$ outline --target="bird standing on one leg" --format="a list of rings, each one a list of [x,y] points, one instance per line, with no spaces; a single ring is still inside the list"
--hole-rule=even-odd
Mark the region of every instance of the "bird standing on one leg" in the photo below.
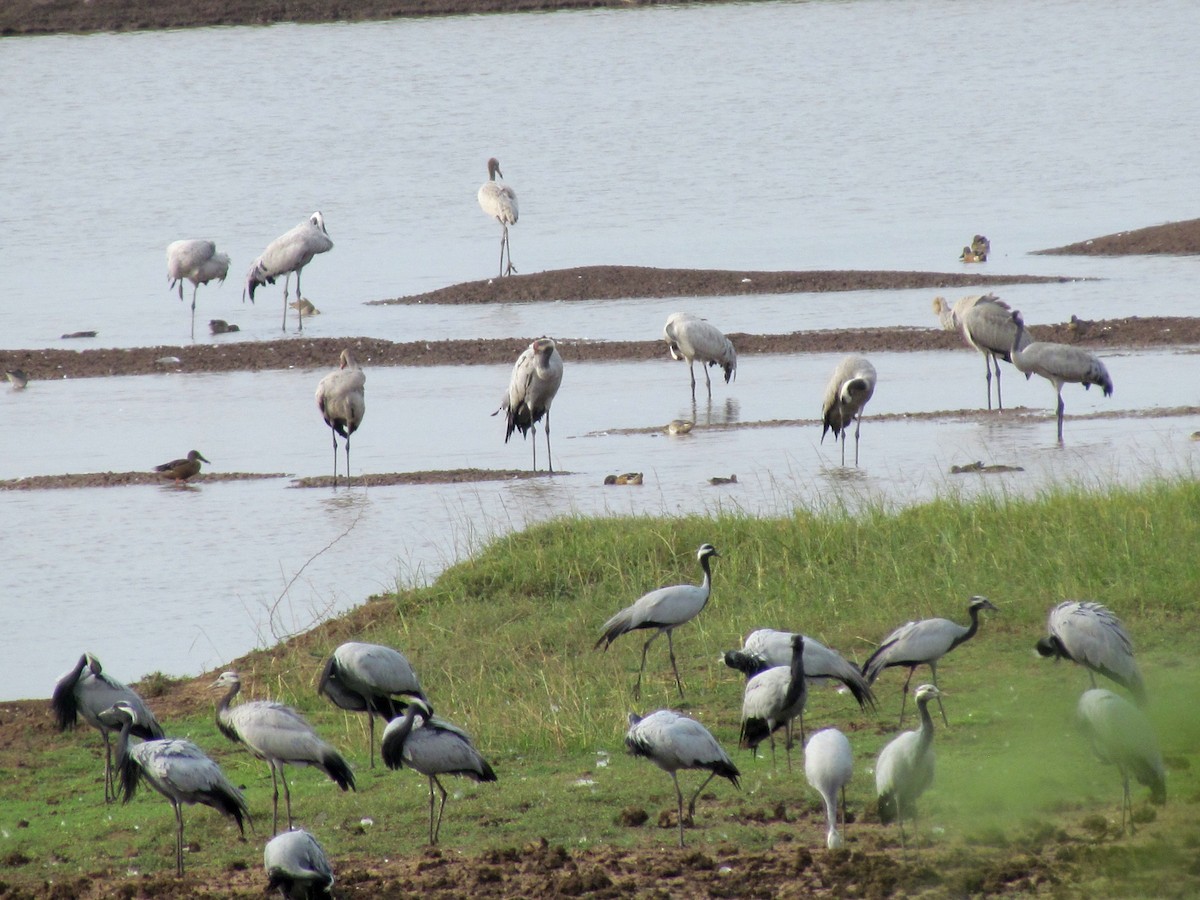
[[[821,439],[822,443],[826,433],[832,429],[835,441],[841,436],[841,465],[845,466],[845,452],[846,432],[852,421],[855,425],[855,466],[858,467],[861,420],[864,407],[871,398],[876,385],[876,370],[868,360],[861,356],[848,355],[839,363],[827,385],[822,406],[823,431]]]
[[[676,790],[680,847],[684,847],[684,822],[683,797],[676,774],[681,769],[707,769],[709,773],[688,802],[688,820],[693,818],[697,798],[713,777],[718,776],[728,779],[735,787],[739,787],[740,773],[725,751],[707,729],[697,721],[672,710],[662,709],[643,717],[633,713],[629,714],[630,727],[624,741],[632,754],[646,758],[671,775]]]
[[[902,847],[905,841],[903,822],[905,818],[915,819],[917,814],[916,801],[933,782],[935,757],[933,745],[934,727],[927,707],[930,699],[938,698],[940,704],[940,692],[934,685],[926,684],[918,687],[914,693],[921,721],[920,729],[902,733],[886,745],[879,755],[876,766],[876,784],[879,816],[883,825],[897,820],[900,826]]]
[[[513,369],[507,393],[493,416],[502,411],[506,413],[506,444],[515,430],[519,430],[524,438],[532,430],[533,456],[533,469],[536,473],[536,424],[544,415],[545,423],[546,452],[548,469],[552,475],[553,469],[550,441],[550,408],[561,384],[563,373],[563,362],[554,341],[545,336],[534,341],[518,358]]]
[[[406,765],[429,778],[430,845],[437,844],[447,793],[437,776],[447,774],[463,776],[478,782],[494,782],[498,779],[492,767],[478,751],[465,731],[444,720],[434,717],[432,709],[424,699],[414,698],[401,718],[392,719],[382,737],[381,757],[388,768],[397,769]],[[434,822],[435,785],[441,796],[441,802]]]
[[[672,632],[674,628],[689,621],[701,612],[711,596],[710,558],[720,557],[714,546],[706,542],[697,549],[697,557],[704,574],[701,585],[685,584],[659,588],[644,595],[633,604],[617,613],[604,624],[603,633],[596,643],[594,649],[604,646],[605,651],[620,635],[639,629],[656,629],[643,646],[639,671],[634,690],[634,697],[639,699],[648,646],[665,631],[668,638],[669,654],[678,690],[682,698],[683,691],[674,653]]]
[[[844,843],[842,834],[838,827],[838,801],[840,793],[842,827],[845,828],[845,789],[852,776],[853,766],[852,750],[849,741],[841,731],[835,728],[828,728],[813,734],[804,749],[805,771],[807,780],[821,794],[825,807],[827,822],[827,848],[840,849]]]
[[[318,408],[325,422],[331,429],[334,459],[334,488],[337,483],[337,436],[341,435],[345,440],[346,470],[347,487],[350,482],[350,437],[359,427],[365,414],[365,374],[355,359],[349,348],[340,351],[339,368],[323,377],[317,387],[315,397]]]
[[[286,331],[286,316],[288,305],[290,275],[294,272],[297,276],[297,299],[301,297],[301,271],[318,254],[329,251],[334,246],[326,230],[323,215],[317,210],[306,220],[271,242],[253,264],[247,276],[243,297],[243,302],[247,292],[253,303],[256,287],[265,284],[274,284],[277,276],[285,275],[282,330]],[[297,312],[298,330],[303,331],[303,316],[298,308]]]
[[[484,213],[498,221],[503,228],[500,249],[500,276],[512,275],[518,271],[512,266],[508,226],[518,223],[518,202],[514,191],[509,185],[496,181],[497,176],[503,177],[498,160],[493,157],[487,161],[489,179],[477,191],[477,200]],[[507,268],[505,264],[506,251],[508,256]]]
[[[1064,383],[1080,383],[1088,390],[1092,384],[1101,387],[1105,397],[1113,395],[1113,382],[1104,364],[1095,354],[1076,346],[1050,342],[1037,342],[1027,343],[1024,323],[1019,311],[1012,311],[1011,316],[1016,329],[1010,353],[1014,366],[1029,378],[1035,373],[1049,380],[1055,388],[1057,396],[1057,437],[1059,445],[1063,444],[1063,426],[1064,404],[1061,393]]]
[[[673,359],[688,362],[693,404],[695,403],[695,392],[694,361],[700,360],[705,378],[708,396],[711,401],[711,384],[708,367],[719,366],[723,371],[726,384],[736,376],[737,354],[733,344],[723,333],[706,320],[688,313],[676,312],[669,317],[664,327],[663,335]]]
[[[1087,601],[1063,601],[1050,611],[1048,622],[1048,635],[1037,642],[1036,649],[1041,656],[1070,660],[1088,669],[1092,687],[1096,688],[1095,673],[1101,674],[1129,690],[1139,705],[1145,706],[1147,699],[1144,683],[1135,659],[1131,639],[1119,620],[1110,610],[1098,603]]]
[[[199,284],[206,284],[215,279],[223,283],[228,273],[230,258],[226,253],[217,253],[214,241],[198,239],[186,239],[173,242],[167,246],[168,280],[172,289],[178,285],[179,299],[183,301],[183,280],[193,282],[193,297],[191,307],[191,336],[194,341],[196,294]]]
[[[301,766],[311,765],[320,769],[344,791],[355,788],[354,775],[344,758],[331,746],[318,737],[310,724],[295,709],[270,701],[248,701],[231,708],[230,703],[242,686],[237,672],[226,671],[213,683],[212,688],[229,688],[217,705],[216,720],[219,730],[232,742],[245,744],[253,755],[268,762],[273,780],[273,834],[278,833],[278,779],[283,781],[289,830],[293,824],[289,789],[284,770],[286,764]]]
[[[998,610],[987,598],[977,595],[970,599],[968,609],[970,625],[964,626],[944,618],[935,618],[906,623],[884,638],[877,649],[864,664],[862,672],[871,685],[886,668],[900,666],[910,668],[903,689],[900,722],[902,726],[908,686],[917,667],[926,663],[930,667],[935,687],[937,683],[937,662],[948,653],[974,636],[978,628],[980,610]],[[939,695],[935,694],[942,712],[944,723],[948,724]]]

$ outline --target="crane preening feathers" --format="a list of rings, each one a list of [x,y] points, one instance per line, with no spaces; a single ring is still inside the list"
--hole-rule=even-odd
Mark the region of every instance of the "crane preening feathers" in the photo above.
[[[315,395],[316,403],[326,424],[330,427],[333,446],[334,462],[333,482],[335,489],[337,484],[337,436],[341,435],[345,439],[346,472],[347,486],[350,481],[350,438],[360,425],[365,415],[365,375],[349,348],[342,350],[339,357],[339,368],[324,376],[319,382]]]
[[[215,280],[223,283],[228,273],[230,259],[227,254],[217,252],[214,241],[199,239],[186,239],[173,242],[167,246],[168,279],[173,290],[178,285],[179,299],[183,301],[183,281],[191,281],[193,285],[193,295],[191,307],[191,336],[194,341],[194,329],[196,294],[199,285]]]
[[[708,396],[711,401],[711,382],[708,372],[708,367],[719,366],[723,371],[726,384],[736,377],[737,355],[733,344],[721,331],[704,319],[688,313],[677,312],[668,317],[663,334],[672,359],[688,362],[693,404],[695,400],[694,362],[700,360],[705,378]]]
[[[827,432],[832,430],[835,441],[841,436],[841,464],[845,466],[845,452],[846,434],[851,423],[855,424],[855,467],[859,461],[859,443],[862,413],[866,404],[873,395],[877,379],[875,367],[865,358],[857,355],[848,355],[839,362],[826,387],[822,405],[822,418],[823,422],[822,443]]]
[[[544,415],[547,464],[549,472],[553,474],[553,467],[550,442],[550,408],[561,384],[563,373],[563,362],[554,341],[546,336],[533,341],[518,358],[513,369],[508,389],[499,408],[491,414],[506,413],[506,444],[514,431],[520,431],[523,437],[533,431],[533,468],[536,473],[536,424]]]

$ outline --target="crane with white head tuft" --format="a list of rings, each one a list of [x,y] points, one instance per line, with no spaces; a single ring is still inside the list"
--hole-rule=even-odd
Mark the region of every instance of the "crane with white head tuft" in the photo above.
[[[718,776],[728,779],[735,787],[739,787],[740,773],[725,751],[707,729],[698,722],[673,710],[663,709],[642,717],[634,713],[629,714],[630,727],[625,738],[626,746],[633,755],[647,758],[672,777],[677,797],[677,809],[680,847],[684,847],[684,822],[683,797],[676,773],[681,769],[706,769],[709,774],[692,796],[688,804],[688,819],[693,820],[696,800],[712,778]]]
[[[1145,707],[1147,700],[1143,679],[1135,659],[1131,639],[1118,618],[1102,604],[1089,601],[1064,601],[1051,609],[1048,620],[1048,635],[1037,642],[1036,649],[1042,657],[1070,660],[1088,669],[1092,687],[1096,688],[1095,673],[1101,674],[1130,691],[1138,704]]]
[[[839,682],[849,691],[862,709],[874,708],[876,703],[871,687],[858,667],[810,636],[802,635],[804,642],[804,674],[809,685],[829,681]],[[748,679],[774,666],[789,666],[792,658],[794,633],[770,629],[758,629],[748,634],[741,650],[726,651],[721,658],[727,667],[743,672]]]
[[[697,359],[701,362],[709,399],[711,400],[711,382],[707,368],[715,366],[722,368],[726,384],[736,377],[737,355],[733,344],[721,331],[704,319],[688,313],[676,312],[669,316],[664,327],[663,335],[673,359],[688,362],[693,404],[695,399],[696,381],[694,375],[694,363]]]
[[[799,717],[801,722],[801,738],[804,739],[803,713],[807,698],[804,659],[805,642],[802,635],[794,635],[791,641],[792,653],[789,665],[772,667],[750,678],[745,685],[742,710],[740,745],[755,752],[763,739],[769,739],[772,752],[772,768],[776,764],[774,732],[782,727],[785,732],[785,750],[788,769],[791,770],[790,752],[793,745],[792,720]]]
[[[503,411],[506,415],[505,444],[517,429],[524,438],[532,430],[533,468],[536,473],[536,423],[545,416],[546,455],[549,473],[553,473],[550,439],[550,408],[561,384],[563,373],[563,361],[553,340],[545,336],[534,341],[518,358],[514,366],[507,392],[493,416]]]
[[[1063,444],[1063,426],[1064,404],[1061,392],[1065,383],[1080,383],[1088,390],[1092,384],[1100,386],[1105,397],[1113,395],[1113,382],[1103,362],[1094,354],[1080,347],[1052,342],[1039,342],[1023,343],[1026,335],[1024,323],[1019,311],[1012,311],[1011,317],[1016,329],[1010,354],[1015,367],[1029,378],[1034,374],[1044,377],[1055,387],[1057,398],[1057,436],[1059,445]]]
[[[638,676],[634,689],[634,697],[639,698],[648,647],[659,636],[665,632],[668,638],[669,654],[678,690],[682,698],[683,691],[674,653],[672,632],[674,628],[691,620],[703,610],[711,595],[711,579],[710,560],[720,555],[712,544],[706,542],[697,549],[697,558],[703,571],[703,579],[700,585],[683,584],[659,588],[642,596],[630,606],[618,612],[603,625],[603,632],[593,648],[607,648],[621,635],[640,629],[656,629],[643,646]]]
[[[268,878],[267,892],[278,891],[283,900],[317,900],[321,897],[331,897],[334,874],[326,853],[315,837],[305,830],[297,829],[277,835],[264,847],[264,865]]]
[[[106,727],[119,730],[117,749],[117,769],[125,804],[135,796],[138,781],[144,781],[169,800],[175,811],[176,823],[176,876],[183,876],[183,830],[182,805],[198,803],[209,806],[237,823],[240,832],[244,835],[244,821],[251,818],[241,792],[233,785],[216,764],[192,742],[179,739],[154,739],[129,747],[129,737],[135,727],[145,727],[134,705],[121,700],[99,714]]]
[[[500,277],[513,274],[517,271],[511,263],[511,252],[509,244],[509,226],[518,223],[518,201],[514,190],[509,185],[496,180],[497,176],[504,178],[497,158],[488,159],[488,181],[484,182],[477,192],[477,199],[480,207],[486,215],[497,220],[502,225],[502,235],[500,249]],[[507,251],[507,266],[504,264]]]
[[[194,327],[197,289],[199,285],[215,280],[223,283],[230,267],[230,259],[227,254],[217,252],[214,241],[199,239],[186,239],[172,242],[167,248],[167,274],[171,289],[178,287],[179,299],[183,301],[183,283],[186,279],[193,284],[193,297],[191,307],[191,336],[194,341]]]
[[[845,466],[845,453],[846,433],[851,423],[855,423],[855,467],[859,461],[859,443],[862,414],[875,389],[877,377],[875,368],[864,356],[848,355],[839,362],[826,387],[822,405],[823,430],[821,439],[822,443],[827,432],[832,430],[835,441],[841,436],[841,465]]]
[[[934,728],[928,709],[929,700],[937,697],[940,702],[940,693],[936,685],[926,684],[916,688],[915,697],[921,721],[919,729],[902,733],[889,742],[880,753],[876,765],[876,784],[879,817],[884,825],[897,820],[900,826],[902,847],[905,841],[904,818],[915,819],[917,814],[916,800],[931,786],[934,776],[935,755],[933,746]]]
[[[1083,693],[1077,705],[1078,720],[1096,755],[1103,762],[1118,766],[1123,784],[1122,817],[1122,834],[1125,830],[1127,815],[1130,829],[1133,830],[1130,784],[1131,777],[1151,789],[1151,801],[1157,805],[1166,803],[1166,779],[1165,768],[1153,726],[1139,708],[1110,690],[1093,688]]]
[[[243,302],[247,293],[253,303],[255,288],[265,284],[273,284],[280,275],[285,276],[282,329],[286,331],[286,316],[288,305],[290,275],[294,272],[297,276],[297,300],[301,297],[301,271],[316,255],[329,251],[334,245],[326,230],[324,218],[320,211],[316,211],[307,219],[271,242],[253,264],[248,273],[243,295]],[[301,310],[297,308],[298,330],[303,330],[303,320]]]
[[[845,806],[845,789],[852,776],[853,768],[853,755],[849,741],[841,731],[835,728],[827,728],[816,733],[809,739],[804,751],[806,779],[823,797],[827,820],[827,849],[838,849],[844,845],[843,836],[838,827],[838,802],[840,793],[841,821],[843,831],[846,823]]]
[[[929,665],[933,681],[937,686],[937,663],[945,655],[974,636],[978,629],[980,610],[998,610],[987,598],[977,595],[970,598],[968,609],[970,624],[966,627],[943,617],[910,622],[896,629],[882,640],[878,648],[864,664],[862,672],[871,685],[887,667],[907,667],[909,671],[904,684],[900,720],[902,726],[909,683],[917,667],[921,665]],[[943,720],[948,723],[938,694],[934,693],[942,712]]]
[[[89,724],[100,731],[105,743],[105,803],[116,799],[116,787],[114,779],[110,733],[119,731],[122,723],[106,724],[99,714],[119,702],[127,703],[135,714],[131,727],[133,735],[147,740],[164,738],[163,729],[140,696],[133,690],[103,671],[100,661],[90,653],[84,653],[73,668],[58,679],[53,691],[51,705],[60,731],[74,729],[80,716]]]
[[[426,699],[417,676],[407,658],[394,648],[371,643],[347,642],[338,646],[325,664],[318,687],[318,692],[343,710],[368,713],[369,728],[370,766],[374,769],[374,719],[377,715],[387,723],[400,716],[413,698]]]
[[[216,718],[218,729],[231,741],[244,744],[254,756],[267,762],[271,771],[273,786],[273,834],[278,833],[278,779],[283,781],[289,830],[293,824],[290,793],[284,769],[284,765],[306,766],[310,765],[320,769],[344,791],[355,789],[354,775],[344,758],[331,746],[318,737],[310,724],[293,708],[271,701],[250,701],[231,707],[230,703],[242,686],[237,672],[226,671],[212,685],[213,689],[228,688],[217,707]]]
[[[413,698],[403,716],[392,720],[384,731],[380,756],[389,768],[398,769],[406,765],[429,779],[429,837],[431,845],[437,844],[447,793],[437,775],[459,775],[480,783],[497,781],[496,773],[475,747],[467,733],[453,724],[434,716],[432,709],[424,699]],[[434,786],[442,796],[435,823],[434,814]]]
[[[350,437],[358,429],[365,415],[365,375],[349,348],[341,350],[339,358],[339,368],[325,375],[318,384],[315,395],[316,403],[326,424],[330,427],[333,446],[334,466],[334,488],[337,484],[337,436],[341,435],[345,439],[346,473],[347,487],[350,482]]]

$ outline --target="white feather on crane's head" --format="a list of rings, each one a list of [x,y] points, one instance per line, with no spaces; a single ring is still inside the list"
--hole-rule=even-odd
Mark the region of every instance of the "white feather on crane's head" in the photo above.
[[[320,229],[321,232],[328,234],[323,216],[323,214],[319,211],[315,211],[309,218],[309,223]]]

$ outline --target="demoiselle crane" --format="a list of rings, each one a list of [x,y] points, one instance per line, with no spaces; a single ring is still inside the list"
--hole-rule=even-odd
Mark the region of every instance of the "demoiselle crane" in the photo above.
[[[951,330],[958,330],[967,344],[982,354],[985,360],[988,410],[992,409],[991,390],[994,366],[996,385],[997,407],[1002,412],[1000,361],[1010,362],[1017,329],[1012,317],[1011,307],[993,294],[982,295],[970,295],[957,301],[953,307],[947,307],[943,298],[935,298],[934,309],[946,328],[947,322],[945,310],[949,310]],[[1026,333],[1021,339],[1020,350],[1028,345],[1031,340]]]
[[[807,689],[803,660],[805,645],[803,635],[794,635],[791,640],[792,654],[789,665],[772,667],[750,678],[745,685],[742,710],[740,745],[755,752],[763,739],[769,739],[772,752],[772,768],[776,762],[774,731],[784,728],[787,765],[791,770],[790,750],[793,744],[792,720],[799,717],[801,721],[801,735],[804,740],[803,713],[807,697]]]
[[[875,707],[876,702],[870,686],[858,667],[810,636],[804,634],[804,669],[806,680],[811,684],[827,681],[837,681],[846,687],[863,710]],[[792,658],[794,633],[770,629],[757,629],[745,637],[742,649],[724,652],[722,659],[727,666],[742,672],[749,678],[775,666],[789,666]]]
[[[369,724],[369,744],[370,766],[374,769],[375,715],[387,723],[402,714],[412,698],[426,699],[417,676],[406,657],[394,648],[383,645],[359,642],[346,642],[337,647],[325,664],[317,691],[343,710],[367,713]]]
[[[334,245],[326,230],[324,218],[320,211],[316,211],[306,220],[271,242],[256,260],[248,273],[243,296],[243,302],[247,292],[253,303],[256,287],[266,284],[274,284],[278,276],[285,276],[282,329],[286,331],[286,316],[288,305],[290,275],[294,272],[297,277],[297,298],[301,297],[301,271],[316,255],[329,251]],[[297,309],[298,331],[303,329],[303,316]]]
[[[191,336],[193,340],[196,302],[196,293],[200,284],[206,284],[213,280],[223,282],[228,274],[230,259],[227,254],[217,252],[214,241],[199,239],[186,239],[173,242],[167,246],[167,275],[172,289],[178,286],[179,299],[183,301],[183,281],[188,279],[193,285],[193,297],[191,307]]]
[[[665,632],[668,638],[669,654],[679,694],[684,696],[673,647],[673,629],[691,620],[703,610],[711,595],[711,579],[710,560],[720,555],[712,544],[706,542],[697,549],[697,558],[703,571],[703,579],[700,585],[683,584],[659,588],[642,596],[630,606],[618,612],[603,625],[603,632],[593,649],[603,646],[605,650],[621,635],[640,629],[654,629],[654,633],[644,642],[638,676],[634,689],[634,697],[639,698],[648,647],[659,636]]]
[[[1080,347],[1052,342],[1040,342],[1022,343],[1025,337],[1024,322],[1019,311],[1014,311],[1010,314],[1017,329],[1011,350],[1012,361],[1016,368],[1029,378],[1034,374],[1044,377],[1055,387],[1057,398],[1057,435],[1059,444],[1063,444],[1063,426],[1064,404],[1061,393],[1064,383],[1081,383],[1086,391],[1092,384],[1100,386],[1105,397],[1113,395],[1113,382],[1103,362],[1094,354]]]
[[[563,361],[553,340],[544,336],[534,341],[518,358],[513,369],[508,389],[499,407],[492,415],[503,411],[506,415],[505,444],[517,429],[523,438],[533,431],[533,468],[536,473],[536,424],[544,415],[547,463],[549,472],[553,473],[550,437],[550,408],[561,384],[563,373]]]
[[[707,368],[717,366],[723,370],[726,384],[736,377],[737,355],[733,344],[722,332],[706,320],[690,313],[676,312],[669,316],[664,327],[663,334],[672,359],[688,362],[692,399],[694,404],[696,381],[694,375],[694,362],[700,360],[708,394],[711,401],[711,381]]]
[[[1089,672],[1092,687],[1096,688],[1095,673],[1101,674],[1130,691],[1138,704],[1145,707],[1147,699],[1143,679],[1135,659],[1131,639],[1118,618],[1102,604],[1089,601],[1063,601],[1050,610],[1048,621],[1048,635],[1037,642],[1036,649],[1042,657],[1067,659],[1085,667]]]
[[[237,672],[226,671],[212,684],[213,689],[228,688],[217,707],[216,720],[219,730],[231,741],[244,744],[254,756],[267,762],[271,770],[273,786],[273,834],[278,833],[278,779],[283,781],[289,830],[293,823],[289,789],[284,769],[285,765],[305,766],[310,765],[320,769],[344,791],[355,788],[354,775],[344,758],[331,746],[319,738],[309,723],[294,709],[272,701],[250,701],[231,707],[230,703],[242,686]]]
[[[853,774],[853,755],[850,743],[844,734],[836,728],[827,728],[816,733],[809,739],[804,751],[805,774],[808,781],[822,796],[827,820],[827,849],[837,849],[845,845],[842,834],[838,827],[838,811],[840,794],[841,822],[843,831],[846,823],[845,808],[845,789]]]
[[[467,733],[453,724],[434,716],[431,707],[423,699],[413,698],[403,716],[392,720],[384,731],[380,756],[389,768],[398,769],[406,765],[429,779],[430,844],[437,844],[447,793],[438,776],[447,774],[466,777],[477,782],[494,782],[498,779],[492,767],[476,749]],[[434,823],[434,787],[440,792],[441,801]]]
[[[117,767],[124,803],[128,803],[135,794],[140,779],[168,799],[174,809],[176,820],[176,875],[183,876],[183,827],[182,804],[198,804],[208,805],[236,823],[244,836],[244,823],[250,816],[242,794],[221,771],[219,767],[192,742],[179,739],[154,739],[129,747],[129,737],[135,728],[145,728],[147,723],[141,722],[138,710],[130,703],[120,701],[98,715],[108,728],[119,729],[117,748]]]
[[[987,598],[977,595],[970,598],[968,609],[970,624],[966,627],[946,618],[934,618],[906,623],[884,638],[877,649],[864,664],[862,672],[871,685],[887,667],[907,667],[909,671],[904,684],[900,720],[902,726],[908,687],[916,668],[921,665],[929,665],[935,687],[937,683],[937,663],[945,655],[974,636],[978,629],[980,610],[998,610]],[[948,723],[939,695],[935,692],[929,696],[937,697],[944,722]]]
[[[835,441],[841,436],[841,464],[845,467],[845,453],[846,433],[851,423],[855,424],[855,467],[859,461],[859,443],[862,413],[866,404],[872,397],[876,384],[877,377],[875,368],[864,356],[848,355],[839,362],[827,384],[822,404],[823,430],[821,440],[822,444],[827,431],[832,430]]]
[[[334,488],[337,483],[337,437],[341,435],[345,439],[346,473],[347,487],[350,483],[350,437],[359,427],[365,414],[365,374],[357,362],[350,349],[346,348],[339,354],[339,368],[325,375],[318,384],[315,395],[316,404],[326,424],[331,430],[334,461]]]
[[[156,466],[154,470],[164,478],[180,483],[184,482],[201,472],[201,462],[212,464],[196,450],[190,450],[185,458],[176,459]]]
[[[334,874],[327,855],[322,846],[311,833],[299,829],[282,833],[272,838],[264,847],[264,865],[268,878],[267,891],[277,891],[286,900],[312,900],[324,896],[332,896]]]
[[[512,275],[516,271],[511,262],[511,251],[509,245],[509,226],[518,223],[518,204],[515,192],[509,185],[496,181],[497,176],[504,178],[497,158],[488,159],[488,181],[484,182],[477,192],[478,203],[485,214],[497,220],[502,225],[502,236],[500,248],[500,276]],[[506,251],[508,256],[507,267],[505,263]]]
[[[633,755],[647,758],[672,777],[677,797],[679,847],[684,847],[684,821],[683,797],[676,773],[681,769],[706,769],[710,773],[693,794],[688,804],[688,819],[693,819],[697,797],[716,775],[728,779],[735,787],[739,787],[740,772],[725,751],[707,729],[698,722],[673,710],[662,709],[642,717],[634,713],[629,714],[630,727],[625,738],[626,746]]]
[[[905,818],[915,819],[917,814],[916,801],[933,782],[935,757],[933,745],[934,727],[928,708],[929,699],[940,698],[938,687],[925,683],[916,689],[915,696],[921,723],[917,730],[905,732],[896,737],[883,748],[876,762],[876,784],[879,817],[884,825],[897,820],[900,826],[902,847],[905,841],[903,822]]]
[[[1125,830],[1128,811],[1129,828],[1133,830],[1130,784],[1131,777],[1151,789],[1151,801],[1159,806],[1166,802],[1166,779],[1165,768],[1153,726],[1138,707],[1111,691],[1093,688],[1083,693],[1077,707],[1078,719],[1098,758],[1103,762],[1118,766],[1123,784],[1122,817],[1122,834]]]
[[[84,653],[72,669],[59,678],[53,691],[51,704],[59,731],[74,729],[80,716],[89,724],[100,731],[105,745],[105,802],[116,800],[116,786],[114,782],[110,733],[120,730],[121,723],[107,724],[98,715],[119,702],[127,703],[135,714],[135,721],[131,724],[132,734],[146,740],[163,738],[165,732],[140,696],[133,690],[103,671],[100,661],[90,653]]]

